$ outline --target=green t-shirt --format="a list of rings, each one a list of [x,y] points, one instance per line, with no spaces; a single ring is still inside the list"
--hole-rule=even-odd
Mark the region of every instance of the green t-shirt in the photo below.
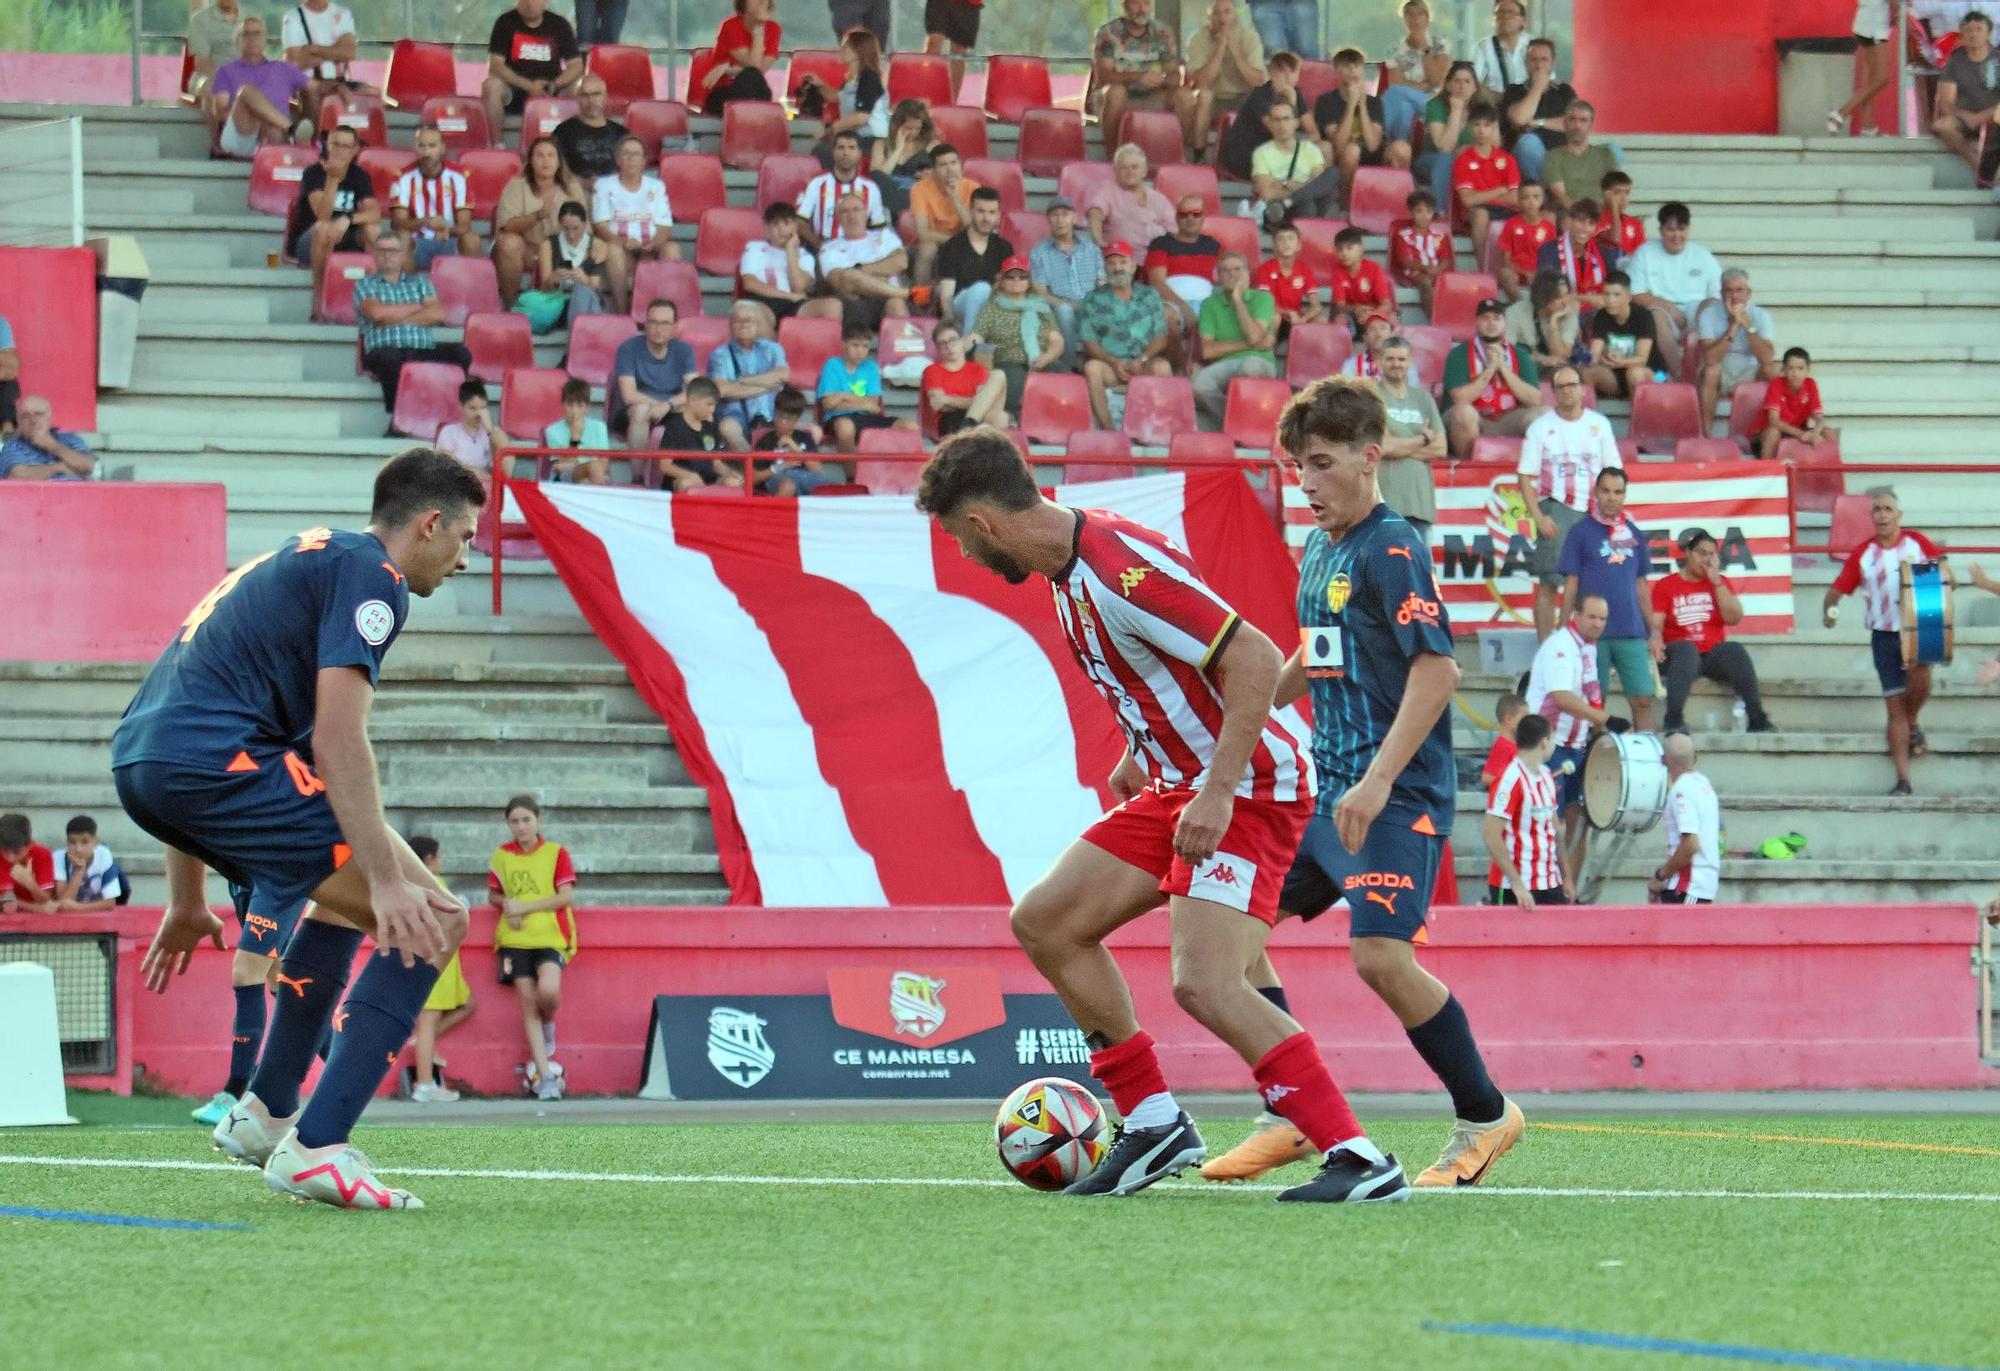
[[[1442,97],[1433,97],[1427,102],[1424,116],[1426,124],[1435,123],[1442,125],[1448,124],[1450,116],[1448,101]],[[1455,146],[1460,147],[1470,146],[1473,140],[1468,115]]]
[[[1469,383],[1473,374],[1471,363],[1472,343],[1462,342],[1454,346],[1448,355],[1444,371],[1443,387],[1447,395],[1453,390]],[[1535,360],[1529,349],[1515,344],[1515,370],[1520,379],[1531,386],[1540,386],[1540,376]]]
[[[1540,177],[1544,187],[1561,182],[1566,200],[1572,201],[1585,198],[1598,199],[1601,193],[1601,181],[1604,175],[1617,169],[1617,161],[1610,148],[1602,144],[1590,144],[1582,154],[1571,153],[1565,145],[1547,151]]]
[[[1434,522],[1436,517],[1436,494],[1430,463],[1414,458],[1384,459],[1377,472],[1384,503],[1405,518]],[[1440,433],[1445,427],[1434,399],[1425,388],[1410,381],[1401,396],[1394,396],[1377,383],[1387,416],[1386,430],[1391,437],[1412,437],[1427,428]]]
[[[1203,300],[1198,313],[1197,322],[1199,334],[1204,340],[1218,342],[1241,342],[1245,339],[1235,307],[1220,289]],[[1273,324],[1276,315],[1274,297],[1268,292],[1257,288],[1245,291],[1244,303],[1252,318],[1265,325]],[[1269,348],[1256,350],[1241,350],[1229,353],[1225,359],[1259,357],[1275,366],[1275,355]]]

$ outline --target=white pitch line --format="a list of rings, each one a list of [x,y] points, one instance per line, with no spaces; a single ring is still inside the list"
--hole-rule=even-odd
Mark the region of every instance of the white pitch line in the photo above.
[[[740,1185],[763,1186],[964,1188],[1017,1189],[1018,1183],[1002,1178],[938,1177],[852,1177],[593,1172],[544,1170],[386,1167],[382,1174],[395,1177],[499,1180],[547,1183],[611,1183],[661,1185]],[[1627,1189],[1582,1187],[1499,1186],[1416,1191],[1420,1196],[1446,1195],[1667,1200],[1750,1200],[1804,1202],[1909,1201],[1943,1203],[2000,1203],[2000,1193],[1907,1192],[1749,1191],[1719,1189]],[[247,1168],[228,1162],[164,1159],[76,1158],[0,1155],[0,1165],[95,1169],[241,1173]],[[1274,1193],[1289,1187],[1274,1184],[1192,1185],[1167,1185],[1157,1193],[1186,1195],[1211,1194]]]

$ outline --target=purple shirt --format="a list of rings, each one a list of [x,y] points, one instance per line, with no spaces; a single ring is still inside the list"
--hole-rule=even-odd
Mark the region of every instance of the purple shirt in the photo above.
[[[289,107],[294,96],[306,87],[309,79],[304,71],[288,62],[268,60],[254,64],[239,58],[219,68],[211,80],[210,91],[216,94],[232,96],[244,86],[255,87],[281,114]]]

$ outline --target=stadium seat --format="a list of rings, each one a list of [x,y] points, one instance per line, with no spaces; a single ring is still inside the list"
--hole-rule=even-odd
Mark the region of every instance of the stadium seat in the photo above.
[[[1150,447],[1166,447],[1175,433],[1196,429],[1198,425],[1191,384],[1187,378],[1179,376],[1138,375],[1129,382],[1122,428],[1138,444]]]
[[[1675,462],[1702,463],[1740,460],[1743,454],[1731,439],[1699,436],[1680,438],[1672,449]]]
[[[892,106],[907,98],[920,99],[933,108],[954,104],[948,58],[942,55],[913,52],[897,52],[890,58],[887,82],[887,94]]]
[[[1741,452],[1755,452],[1755,442],[1752,432],[1763,409],[1768,383],[1758,378],[1737,384],[1730,395],[1727,433],[1730,439],[1736,442]],[[1691,339],[1686,349],[1690,352],[1700,351]]]
[[[570,376],[584,380],[594,387],[606,387],[610,382],[615,352],[620,344],[638,333],[629,317],[612,314],[581,315],[571,322],[565,368]]]
[[[460,155],[458,165],[467,178],[468,191],[475,218],[490,222],[496,210],[500,196],[508,182],[521,174],[522,160],[513,150],[502,148],[473,148]]]
[[[1319,322],[1295,325],[1290,332],[1286,374],[1286,381],[1293,386],[1303,386],[1311,381],[1337,374],[1353,353],[1352,332],[1343,324]]]
[[[1680,438],[1703,437],[1698,394],[1695,387],[1682,382],[1644,382],[1637,386],[1633,394],[1628,432],[1643,452],[1673,453]]]
[[[477,98],[446,95],[433,97],[425,101],[420,114],[420,123],[436,126],[444,139],[449,156],[456,157],[470,150],[490,148],[492,140],[483,107]]]
[[[754,203],[760,212],[775,202],[795,203],[806,186],[822,169],[817,159],[809,154],[785,153],[764,158],[759,167]]]
[[[869,460],[864,458],[855,463],[855,481],[874,495],[899,495],[916,493],[922,463],[890,460]],[[890,429],[872,429],[858,436],[857,451],[881,454],[905,454],[920,453],[924,450],[921,436],[914,432]]]
[[[663,298],[673,302],[680,318],[702,314],[703,306],[699,273],[695,265],[685,261],[643,261],[638,264],[633,281],[629,314],[635,322],[643,320],[646,308],[652,300]]]
[[[737,275],[743,249],[748,243],[762,239],[764,230],[761,216],[758,211],[746,208],[717,207],[705,210],[699,217],[695,254],[696,265],[702,272],[728,277],[733,283]]]
[[[687,342],[695,357],[697,365],[705,374],[711,354],[729,340],[730,322],[725,316],[695,315],[679,318],[675,336]]]
[[[1032,176],[1056,178],[1061,176],[1064,166],[1071,162],[1083,162],[1087,156],[1084,122],[1078,111],[1052,108],[1031,108],[1022,113],[1017,155],[1025,173]]]
[[[1300,64],[1298,80],[1298,92],[1301,116],[1310,112],[1320,96],[1336,88],[1339,79],[1330,60],[1303,60]]]
[[[1828,551],[1836,560],[1843,559],[1855,549],[1875,536],[1871,514],[1873,497],[1867,494],[1843,494],[1836,498],[1831,514],[1831,524],[1828,537]]]
[[[765,157],[790,153],[790,135],[783,107],[775,102],[735,100],[724,106],[719,154],[725,167],[754,170]]]
[[[299,183],[306,167],[317,162],[320,154],[310,146],[262,145],[256,149],[252,160],[247,199],[248,207],[254,211],[283,218],[289,215],[299,196]]]
[[[1325,218],[1300,216],[1293,220],[1299,230],[1301,239],[1300,258],[1324,289],[1329,281],[1337,258],[1334,239],[1347,225],[1344,221]]]
[[[1642,458],[1637,441],[1628,437],[1615,439],[1621,465],[1629,470],[1641,462]]]
[[[1352,184],[1348,214],[1350,221],[1373,235],[1387,235],[1392,223],[1407,214],[1406,202],[1414,188],[1413,176],[1408,170],[1384,167],[1361,167],[1356,171]]]
[[[403,39],[394,43],[383,77],[384,99],[390,108],[420,107],[431,97],[458,95],[455,57],[450,44]]]
[[[197,103],[191,89],[196,70],[196,60],[190,45],[183,39],[181,46],[181,59],[177,87],[178,95],[181,103],[191,105]]]
[[[557,97],[534,97],[527,100],[522,110],[520,139],[518,150],[524,157],[529,147],[537,137],[552,135],[556,127],[577,112],[577,102],[573,99]]]
[[[1017,211],[1027,208],[1022,169],[1017,161],[977,157],[963,158],[963,175],[981,186],[996,190],[1000,194],[1002,212]]]
[[[932,340],[932,334],[939,321],[931,316],[886,317],[879,327],[877,356],[878,366],[886,373],[889,368],[914,356],[921,356],[929,360],[937,360]]]
[[[1002,122],[1021,125],[1025,144],[1026,118],[1030,111],[1044,110],[1054,105],[1049,69],[1046,60],[1039,56],[995,55],[988,59],[984,105],[986,111]]]
[[[1222,213],[1222,203],[1217,177],[1214,168],[1204,165],[1175,162],[1160,166],[1155,173],[1155,186],[1165,198],[1177,207],[1184,195],[1200,194],[1207,215],[1218,216]]]
[[[516,312],[495,312],[472,313],[464,322],[464,342],[472,357],[470,375],[497,385],[513,370],[534,368],[533,336],[526,317]]]
[[[603,78],[607,88],[607,107],[612,118],[620,118],[633,101],[651,101],[655,96],[655,79],[649,51],[645,47],[616,44],[595,44],[588,49],[585,62],[586,72]]]
[[[1231,381],[1227,393],[1222,431],[1241,447],[1262,451],[1274,447],[1277,420],[1292,397],[1291,384],[1280,378],[1238,376]]]
[[[494,264],[488,258],[445,255],[433,258],[429,270],[432,282],[445,313],[444,327],[462,328],[472,314],[498,312],[502,309]]]
[[[1445,330],[1456,338],[1470,338],[1474,334],[1477,306],[1482,299],[1498,296],[1498,284],[1495,278],[1484,273],[1468,272],[1442,272],[1435,279],[1430,325]]]
[[[370,254],[358,252],[337,252],[329,255],[316,304],[315,315],[318,321],[349,325],[356,323],[354,300],[355,283],[373,270]]]
[[[318,119],[318,130],[323,135],[335,127],[351,128],[365,147],[385,147],[388,143],[385,107],[381,97],[369,92],[336,90],[328,94],[322,102]]]
[[[1504,463],[1511,469],[1518,463],[1525,439],[1519,437],[1482,434],[1475,439],[1468,458],[1473,462]]]
[[[708,210],[726,207],[729,202],[721,163],[713,154],[673,152],[663,155],[659,162],[659,172],[675,222],[698,222]],[[762,231],[759,219],[759,237]]]
[[[356,158],[361,169],[369,175],[385,221],[390,218],[393,185],[404,171],[416,163],[416,153],[411,149],[381,147],[363,147]]]
[[[784,98],[795,106],[804,88],[805,78],[809,75],[819,76],[829,88],[838,89],[847,82],[846,62],[840,50],[796,49],[791,54]]]
[[[898,214],[895,225],[896,231],[906,250],[914,250],[918,240],[914,214],[906,209]]]
[[[1025,255],[1031,252],[1034,246],[1050,236],[1046,212],[1031,210],[1004,212],[1002,232],[1018,253]],[[1080,226],[1079,237],[1083,231]]]
[[[833,497],[867,495],[871,493],[867,487],[858,483],[825,483],[814,488],[810,495],[817,497]]]
[[[1775,455],[1778,462],[1793,464],[1795,469],[1792,482],[1794,503],[1798,509],[1821,512],[1831,511],[1845,489],[1845,474],[1837,468],[1842,460],[1837,436],[1814,447],[1790,438],[1781,440]]]
[[[622,120],[630,134],[639,138],[646,145],[648,162],[659,159],[666,141],[673,140],[677,145],[689,135],[688,111],[685,105],[669,100],[640,100],[629,105]]]
[[[1175,433],[1168,447],[1168,458],[1178,461],[1193,461],[1207,462],[1219,459],[1237,460],[1236,442],[1225,433],[1212,433],[1190,430]]]
[[[457,391],[466,379],[466,371],[455,365],[433,362],[407,362],[401,369],[392,424],[396,431],[428,443],[434,441],[438,431],[444,424],[456,421],[460,413]]]
[[[985,158],[990,155],[985,112],[976,107],[947,104],[930,108],[930,115],[940,138],[957,149],[963,158]]]
[[[1254,266],[1262,257],[1258,226],[1252,219],[1226,216],[1211,216],[1206,222],[1205,231],[1218,242],[1223,252],[1238,252]],[[1143,257],[1147,245],[1135,244],[1135,248]],[[1087,231],[1087,225],[1080,224],[1079,233]]]
[[[500,428],[514,437],[538,445],[548,425],[563,417],[560,391],[570,376],[563,369],[525,367],[509,370],[501,380]]]
[[[815,392],[824,363],[842,351],[842,321],[837,319],[790,317],[779,322],[776,339],[788,362],[790,383],[810,396]]]
[[[1181,124],[1178,116],[1170,110],[1129,109],[1123,119],[1120,134],[1114,141],[1115,145],[1136,144],[1146,155],[1151,169],[1155,171],[1167,165],[1185,161],[1185,152]]]
[[[1130,478],[1138,473],[1138,468],[1128,460],[1132,454],[1132,441],[1125,433],[1085,428],[1070,433],[1063,442],[1067,459],[1060,467],[1061,481],[1080,482]]]
[[[1403,324],[1398,330],[1411,346],[1413,368],[1424,384],[1435,394],[1439,392],[1444,373],[1445,365],[1454,342],[1450,334],[1442,329],[1427,325]]]
[[[1115,184],[1113,169],[1108,162],[1080,160],[1066,163],[1058,174],[1058,195],[1068,199],[1077,208],[1080,230],[1087,229],[1087,215],[1084,208],[1088,200],[1098,187]]]
[[[1067,443],[1072,434],[1091,429],[1093,422],[1087,384],[1080,374],[1032,371],[1027,377],[1022,392],[1022,414],[1017,416],[1021,429],[1033,443],[1060,445]]]

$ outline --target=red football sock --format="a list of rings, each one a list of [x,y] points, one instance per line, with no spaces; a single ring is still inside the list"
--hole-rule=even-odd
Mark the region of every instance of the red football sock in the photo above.
[[[1143,1030],[1130,1039],[1092,1054],[1090,1060],[1091,1073],[1111,1095],[1120,1116],[1127,1116],[1151,1095],[1167,1093],[1168,1089],[1154,1050],[1154,1040]]]
[[[1364,1131],[1332,1077],[1310,1035],[1301,1031],[1270,1050],[1254,1067],[1254,1078],[1268,1107],[1295,1125],[1321,1152],[1328,1152],[1340,1144],[1364,1135]]]

